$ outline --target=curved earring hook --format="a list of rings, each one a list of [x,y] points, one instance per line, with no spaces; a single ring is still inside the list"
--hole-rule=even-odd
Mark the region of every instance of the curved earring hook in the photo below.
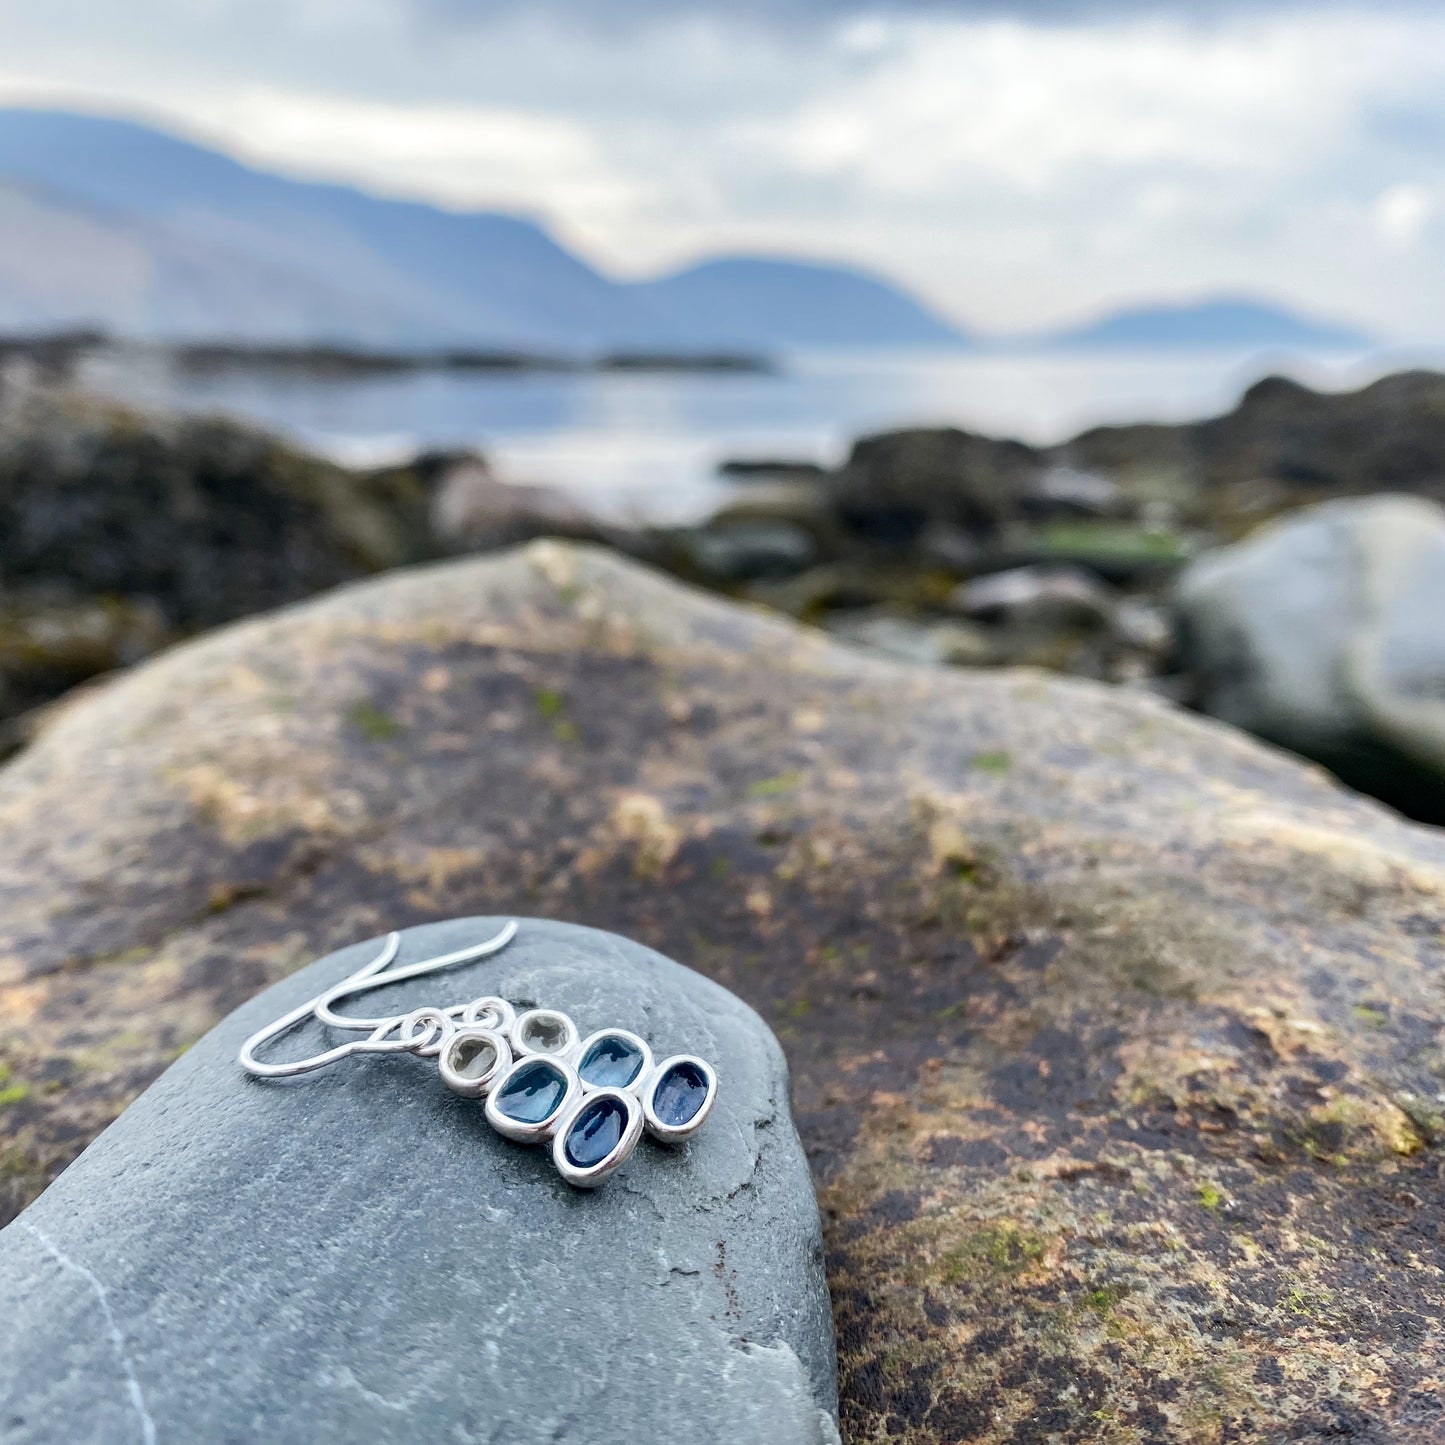
[[[480,944],[384,972],[372,967],[344,979],[313,1001],[313,1011],[318,1021],[343,1030],[373,1030],[385,1023],[395,1022],[397,1015],[364,1019],[335,1013],[334,1005],[345,999],[370,990],[486,957],[503,949],[517,933],[519,924],[513,919],[494,937]]]
[[[385,972],[400,950],[401,933],[389,933],[378,955],[346,978],[257,1031],[241,1047],[237,1060],[248,1073],[260,1078],[292,1076],[316,1070],[359,1052],[418,1052],[435,1041],[431,1035],[444,1033],[446,1024],[428,1016],[460,1013],[466,1005],[458,1005],[449,1010],[426,1009],[372,1019],[357,1019],[333,1013],[332,1004],[353,994],[487,956],[505,947],[517,933],[519,924],[513,919],[494,938],[458,951]],[[348,1041],[305,1059],[281,1063],[266,1063],[255,1057],[258,1048],[311,1017],[345,1030],[370,1030],[368,1038]],[[395,1040],[385,1037],[399,1027],[401,1031]]]
[[[255,1033],[243,1043],[238,1056],[240,1065],[255,1077],[283,1077],[302,1073],[326,1066],[356,1051],[361,1041],[352,1041],[325,1051],[310,1058],[290,1063],[264,1063],[255,1057],[256,1051],[264,1044],[313,1015],[322,995],[318,995],[293,1009]],[[348,981],[363,979],[387,967],[400,949],[400,933],[392,932],[387,937],[379,954],[367,964],[348,977]]]

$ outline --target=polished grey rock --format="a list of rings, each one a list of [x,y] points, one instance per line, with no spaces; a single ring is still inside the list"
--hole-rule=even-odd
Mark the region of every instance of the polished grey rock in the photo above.
[[[642,1033],[660,1057],[686,1049],[716,1062],[720,1098],[705,1129],[677,1150],[647,1141],[600,1191],[579,1194],[558,1179],[546,1151],[505,1142],[486,1125],[480,1104],[448,1093],[432,1062],[409,1056],[361,1056],[316,1074],[265,1082],[242,1076],[235,1054],[246,1035],[374,955],[374,941],[332,954],[238,1010],[182,1057],[0,1237],[0,1437],[9,1445],[38,1441],[496,1442],[835,1442],[834,1348],[815,1194],[789,1111],[786,1066],[775,1039],[754,1012],[716,984],[632,941],[576,926],[526,919],[517,940],[499,956],[358,998],[348,1012],[377,1012],[492,993],[567,1010],[585,1033],[613,1023]],[[400,963],[455,949],[495,933],[501,919],[468,919],[407,931]],[[325,1033],[310,1023],[268,1049],[266,1057],[296,1058],[324,1046]]]

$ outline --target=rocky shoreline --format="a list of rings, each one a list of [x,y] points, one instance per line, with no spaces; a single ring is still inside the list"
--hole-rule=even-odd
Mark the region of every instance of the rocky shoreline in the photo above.
[[[1194,424],[1098,428],[1049,449],[947,429],[907,430],[861,439],[838,470],[782,459],[735,459],[724,466],[736,497],[702,525],[650,529],[606,524],[557,491],[504,484],[475,453],[426,453],[399,467],[349,470],[240,424],[217,419],[147,416],[51,385],[0,393],[0,735],[11,751],[35,733],[47,704],[70,688],[207,628],[389,568],[551,536],[599,542],[690,582],[820,627],[845,641],[910,662],[969,667],[1028,666],[1150,690],[1217,714],[1325,763],[1350,782],[1430,820],[1445,817],[1444,647],[1429,547],[1390,585],[1388,601],[1342,607],[1321,600],[1316,529],[1283,550],[1243,616],[1227,592],[1236,571],[1211,559],[1267,524],[1305,526],[1322,505],[1357,498],[1367,511],[1333,514],[1331,577],[1386,578],[1408,550],[1404,533],[1445,539],[1445,377],[1420,372],[1395,375],[1351,395],[1323,395],[1276,377],[1253,386],[1231,414]],[[1341,688],[1287,689],[1278,660],[1257,677],[1264,642],[1240,642],[1252,627],[1294,655],[1309,638],[1314,674],[1354,679]],[[1368,500],[1404,496],[1415,504],[1397,544],[1378,541]]]
[[[61,378],[74,378],[83,362],[99,356],[117,364],[160,360],[183,373],[204,374],[230,371],[337,379],[425,372],[640,372],[771,373],[776,363],[765,355],[734,351],[637,349],[581,353],[566,353],[500,348],[462,348],[387,349],[331,344],[248,343],[235,340],[168,342],[131,340],[91,330],[0,336],[0,366],[15,362]]]
[[[0,537],[6,702],[19,751],[0,776],[0,1220],[45,1197],[2,1236],[19,1290],[10,1375],[49,1380],[52,1329],[69,1349],[92,1296],[46,1240],[109,1281],[161,1416],[192,1417],[182,1342],[212,1338],[150,1314],[157,1260],[241,1259],[250,1286],[293,1257],[284,1225],[231,1198],[234,1043],[253,1023],[205,1038],[219,1018],[312,959],[386,930],[500,910],[600,927],[689,965],[755,1006],[786,1051],[797,1126],[821,1212],[844,1439],[912,1442],[1143,1438],[1165,1442],[1440,1438],[1445,1059],[1440,1052],[1445,836],[1338,787],[1318,769],[1172,704],[1171,692],[1314,756],[1425,815],[1441,752],[1442,378],[1408,375],[1341,399],[1269,383],[1213,424],[1094,433],[1052,453],[946,430],[867,438],[838,472],[741,467],[735,504],[696,528],[613,529],[554,492],[504,485],[475,454],[433,454],[389,470],[349,470],[228,421],[141,415],[60,389],[0,397]],[[743,1166],[716,1189],[707,1249],[660,1273],[644,1252],[639,1278],[665,1302],[709,1299],[708,1358],[740,1352],[797,1439],[831,1438],[831,1373],[798,1367],[827,1344],[811,1207],[775,1054],[743,1104],[756,1126],[720,1133]],[[759,1238],[769,1199],[748,1169],[789,1148],[791,1210],[808,1330],[780,1329],[793,1307],[726,1244]],[[396,1175],[385,1202],[406,1232],[457,1155],[423,1091],[374,1140],[424,1138],[438,1160],[430,1181]],[[286,1138],[326,1170],[366,1160],[343,1134],[376,1100],[363,1077],[317,1112]],[[497,1235],[458,1184],[459,1222],[393,1256],[395,1295],[411,1298],[419,1265]],[[270,1381],[267,1330],[242,1327],[228,1356]],[[164,1232],[211,1190],[227,1197],[171,1250]],[[48,1192],[86,1146],[158,1078],[157,1090]],[[357,1192],[398,1161],[394,1143]]]

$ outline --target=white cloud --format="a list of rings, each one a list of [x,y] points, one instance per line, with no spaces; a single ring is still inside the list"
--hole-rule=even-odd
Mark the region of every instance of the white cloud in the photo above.
[[[963,175],[986,175],[1025,191],[1055,186],[1083,166],[1133,170],[1171,165],[1189,171],[1274,170],[1335,141],[1353,98],[1399,58],[1401,35],[1370,35],[1363,50],[1354,28],[1275,21],[1200,34],[1173,24],[1042,29],[1005,21],[973,25],[915,24],[906,47],[900,47],[861,84],[853,83],[806,103],[775,138],[803,169],[848,170],[882,192],[934,191]]]
[[[772,248],[852,257],[897,275],[964,318],[1003,330],[1081,314],[1118,298],[1224,289],[1266,292],[1387,329],[1445,331],[1445,235],[1433,223],[1445,194],[1445,154],[1421,135],[1445,125],[1445,19],[1426,9],[1320,7],[1241,10],[1206,25],[1147,17],[1049,25],[988,16],[856,12],[831,24],[770,32],[676,6],[654,24],[580,26],[544,6],[495,7],[467,24],[393,0],[102,0],[0,0],[0,85],[125,106],[157,106],[256,161],[458,205],[500,205],[542,214],[604,266],[635,273],[710,249]],[[1414,117],[1406,127],[1380,121],[1396,111]]]
[[[1429,189],[1420,185],[1404,183],[1387,187],[1376,199],[1373,210],[1376,226],[1387,244],[1396,250],[1407,250],[1417,244],[1436,209],[1436,201]]]
[[[497,107],[454,105],[409,106],[249,87],[215,99],[203,108],[207,127],[240,139],[231,146],[243,159],[272,168],[342,178],[386,194],[430,200],[458,207],[539,208],[581,224],[600,225],[632,213],[647,202],[648,186],[610,166],[601,146],[585,124],[563,115]]]

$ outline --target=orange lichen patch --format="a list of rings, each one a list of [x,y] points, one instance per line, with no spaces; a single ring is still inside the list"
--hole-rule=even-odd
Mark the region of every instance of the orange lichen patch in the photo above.
[[[391,877],[399,888],[409,884],[408,897],[419,907],[433,906],[463,896],[458,886],[485,866],[488,846],[428,846],[422,838],[389,840],[356,848],[354,856],[368,871]]]
[[[612,812],[612,823],[619,838],[638,844],[638,867],[645,873],[654,874],[665,868],[674,858],[682,840],[682,832],[669,817],[665,806],[659,798],[641,792],[629,792],[618,798]]]
[[[343,792],[330,793],[320,778],[307,779],[292,772],[269,780],[236,776],[225,763],[206,761],[173,772],[168,780],[191,804],[202,819],[228,842],[244,843],[273,832],[299,827],[311,833],[335,833],[342,830],[346,812],[354,810],[355,801]]]
[[[1426,1148],[1426,1139],[1409,1115],[1399,1104],[1374,1092],[1333,1095],[1309,1110],[1300,1126],[1300,1134],[1306,1148],[1317,1157],[1336,1163],[1348,1162],[1351,1158],[1395,1155],[1409,1157]]]
[[[1292,852],[1316,866],[1324,862],[1335,877],[1347,877],[1371,889],[1417,892],[1445,903],[1445,867],[1424,865],[1405,849],[1382,844],[1379,840],[1358,835],[1345,819],[1335,826],[1304,820],[1264,805],[1225,814],[1221,821],[1223,834],[1231,839],[1279,852]]]
[[[44,984],[38,983],[16,983],[0,986],[0,1018],[19,1020],[31,1018],[44,1000],[46,992]]]

